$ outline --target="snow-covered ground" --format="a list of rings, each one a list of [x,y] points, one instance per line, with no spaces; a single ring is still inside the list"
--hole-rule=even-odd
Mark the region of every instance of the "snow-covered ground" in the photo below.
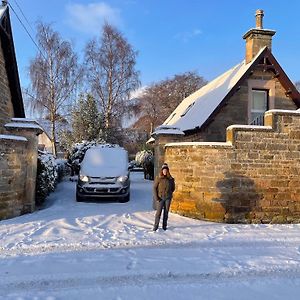
[[[155,213],[152,209],[152,182],[143,180],[141,173],[132,173],[131,201],[127,203],[75,203],[75,183],[67,180],[59,184],[55,192],[48,199],[48,208],[31,214],[0,222],[0,299],[144,299],[222,299],[226,300],[243,299],[300,299],[300,225],[236,225],[212,223],[194,220],[170,214],[168,231],[151,232]]]

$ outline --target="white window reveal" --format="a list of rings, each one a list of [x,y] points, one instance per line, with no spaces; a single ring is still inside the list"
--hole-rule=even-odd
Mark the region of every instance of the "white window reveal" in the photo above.
[[[264,123],[264,114],[268,109],[268,91],[266,90],[252,90],[252,96],[251,115],[251,125],[263,125]]]
[[[181,117],[185,116],[187,113],[192,107],[195,103],[196,102],[194,102],[190,104],[186,109],[180,116]]]

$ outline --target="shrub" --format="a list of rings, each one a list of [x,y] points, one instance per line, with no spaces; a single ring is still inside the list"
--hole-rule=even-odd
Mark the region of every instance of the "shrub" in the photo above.
[[[154,162],[154,158],[153,154],[151,150],[141,150],[143,151],[139,151],[136,155],[135,160],[139,166],[143,166],[145,163],[150,162]]]
[[[61,182],[64,176],[68,174],[67,160],[65,159],[56,159],[56,163],[57,177],[57,182]]]
[[[39,206],[44,203],[46,198],[55,188],[57,181],[58,177],[57,166],[53,155],[42,151],[38,151],[37,173],[36,190],[36,205]]]
[[[151,150],[142,150],[136,154],[135,161],[143,168],[144,172],[144,178],[147,179],[153,180],[154,178],[154,158],[153,154]]]

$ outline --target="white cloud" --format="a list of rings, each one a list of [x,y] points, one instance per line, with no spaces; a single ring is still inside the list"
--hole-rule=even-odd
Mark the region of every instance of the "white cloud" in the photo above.
[[[86,33],[94,34],[98,34],[100,31],[105,21],[111,24],[116,26],[120,26],[122,22],[121,21],[120,11],[114,8],[103,2],[99,2],[97,3],[90,3],[85,5],[81,4],[69,4],[65,7],[68,14],[67,22],[70,26],[79,31]]]
[[[197,28],[189,32],[182,32],[175,35],[175,38],[185,43],[190,41],[192,39],[202,34],[202,31],[199,29]]]

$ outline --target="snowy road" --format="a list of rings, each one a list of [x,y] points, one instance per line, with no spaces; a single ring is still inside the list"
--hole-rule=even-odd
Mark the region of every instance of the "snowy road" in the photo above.
[[[204,222],[190,219],[171,214],[169,222],[170,226],[168,231],[151,232],[154,214],[151,208],[151,197],[152,182],[142,180],[141,174],[132,173],[131,201],[125,204],[115,203],[75,203],[75,183],[68,181],[61,183],[54,194],[49,197],[50,205],[47,209],[13,219],[0,222],[0,299],[176,299],[257,299],[299,299],[300,285],[300,225],[233,225]]]

